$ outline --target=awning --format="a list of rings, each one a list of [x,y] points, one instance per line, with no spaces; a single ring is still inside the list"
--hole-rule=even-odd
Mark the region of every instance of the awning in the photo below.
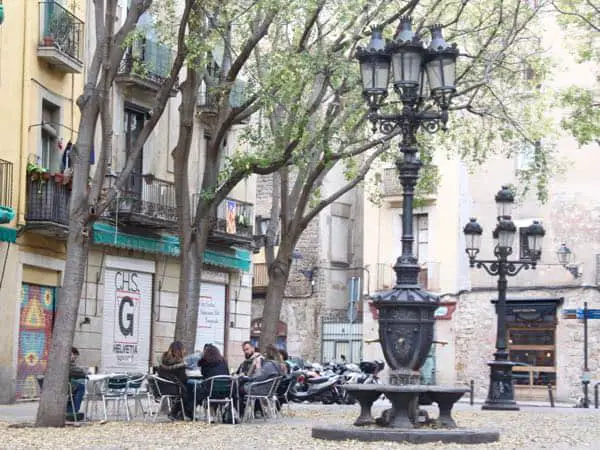
[[[5,227],[0,227],[0,241],[5,242],[16,243],[17,233],[16,229]]]
[[[160,235],[160,237],[151,237],[126,233],[120,231],[113,225],[96,221],[93,226],[93,243],[112,246],[114,247],[130,249],[151,253],[157,253],[172,256],[179,256],[180,252],[179,240],[177,236],[166,234]]]
[[[93,243],[103,245],[135,250],[150,253],[155,253],[172,256],[179,256],[180,252],[180,246],[178,236],[164,233],[154,237],[144,236],[121,232],[114,225],[98,222],[93,225]],[[220,251],[209,249],[204,252],[204,263],[210,265],[249,272],[252,260],[250,251],[243,249],[232,248],[227,251]]]
[[[231,254],[210,250],[205,250],[204,255],[204,263],[206,264],[249,272],[251,264],[251,256],[250,251],[241,249],[233,249],[236,253]]]

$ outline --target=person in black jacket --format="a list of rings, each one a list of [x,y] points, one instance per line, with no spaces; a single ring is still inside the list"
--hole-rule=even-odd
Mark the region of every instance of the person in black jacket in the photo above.
[[[198,366],[200,367],[202,375],[205,379],[220,375],[229,375],[229,368],[224,358],[217,347],[212,344],[206,344],[203,349],[203,356],[198,362]]]
[[[204,399],[208,397],[210,386],[206,380],[215,376],[224,375],[229,375],[229,368],[224,358],[217,347],[212,344],[205,344],[202,357],[198,362],[202,375],[205,381],[198,387],[197,391],[196,404],[200,404]]]
[[[181,395],[184,403],[185,413],[186,417],[192,417],[193,413],[193,398],[190,397],[187,381],[186,366],[184,360],[186,352],[185,347],[181,341],[175,341],[170,345],[168,349],[163,355],[161,359],[161,363],[157,370],[158,376],[165,379],[176,383],[178,386],[166,385],[161,388],[163,394],[176,395]],[[183,419],[180,403],[176,402],[173,406],[169,415],[170,419]]]

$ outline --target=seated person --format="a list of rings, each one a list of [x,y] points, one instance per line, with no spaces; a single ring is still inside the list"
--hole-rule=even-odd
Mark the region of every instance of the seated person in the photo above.
[[[209,394],[210,385],[206,380],[215,376],[224,375],[229,375],[229,368],[224,358],[217,347],[212,344],[206,344],[203,349],[203,356],[198,362],[202,375],[205,381],[197,388],[196,404],[200,404]]]
[[[268,345],[264,356],[264,360],[258,368],[254,376],[242,376],[239,380],[239,396],[243,399],[248,390],[249,385],[269,379],[285,375],[284,369],[282,367],[282,358],[277,348],[273,345]],[[240,404],[240,415],[243,416],[244,412],[245,403],[243,400]]]
[[[186,366],[184,360],[186,350],[182,342],[176,341],[171,344],[166,352],[162,356],[160,365],[157,370],[158,376],[165,379],[176,383],[177,386],[168,385],[161,389],[161,394],[174,395],[180,395],[184,403],[185,411],[181,411],[181,406],[179,402],[174,403],[168,417],[174,420],[184,420],[184,415],[191,418],[193,414],[193,390],[187,388],[187,381]]]
[[[283,364],[283,369],[286,375],[291,373],[291,365],[289,361],[289,357],[288,352],[284,349],[279,349],[279,353],[281,357]]]
[[[237,370],[236,374],[244,376],[254,376],[257,370],[260,366],[263,359],[262,355],[258,352],[250,341],[245,341],[242,345],[242,349],[244,353],[245,359],[242,363]]]
[[[67,420],[75,420],[75,418],[80,421],[84,419],[84,415],[79,411],[85,392],[85,381],[87,377],[86,371],[75,364],[80,354],[76,347],[72,347],[71,351],[70,362],[69,381],[71,388],[73,402],[69,399],[67,406]]]

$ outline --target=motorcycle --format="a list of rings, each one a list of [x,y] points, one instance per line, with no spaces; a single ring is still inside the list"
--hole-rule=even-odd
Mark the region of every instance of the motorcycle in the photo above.
[[[346,365],[347,370],[344,374],[345,380],[345,384],[380,384],[381,382],[378,375],[384,368],[386,364],[382,361],[376,360],[374,361],[362,361],[356,368],[356,365]],[[357,401],[346,389],[342,389],[342,401],[346,404],[353,404]]]
[[[291,388],[289,394],[290,401],[299,402],[307,401],[312,402],[321,402],[325,404],[341,403],[341,395],[339,387],[339,375],[329,376],[311,376],[310,372],[302,371],[296,374],[296,382]]]

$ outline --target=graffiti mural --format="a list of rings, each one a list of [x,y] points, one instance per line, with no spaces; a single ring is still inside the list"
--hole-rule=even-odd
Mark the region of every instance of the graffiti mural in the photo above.
[[[36,376],[43,375],[46,371],[55,310],[55,288],[23,283],[22,287],[20,311],[16,393],[16,399],[27,399],[39,396],[39,389]]]

